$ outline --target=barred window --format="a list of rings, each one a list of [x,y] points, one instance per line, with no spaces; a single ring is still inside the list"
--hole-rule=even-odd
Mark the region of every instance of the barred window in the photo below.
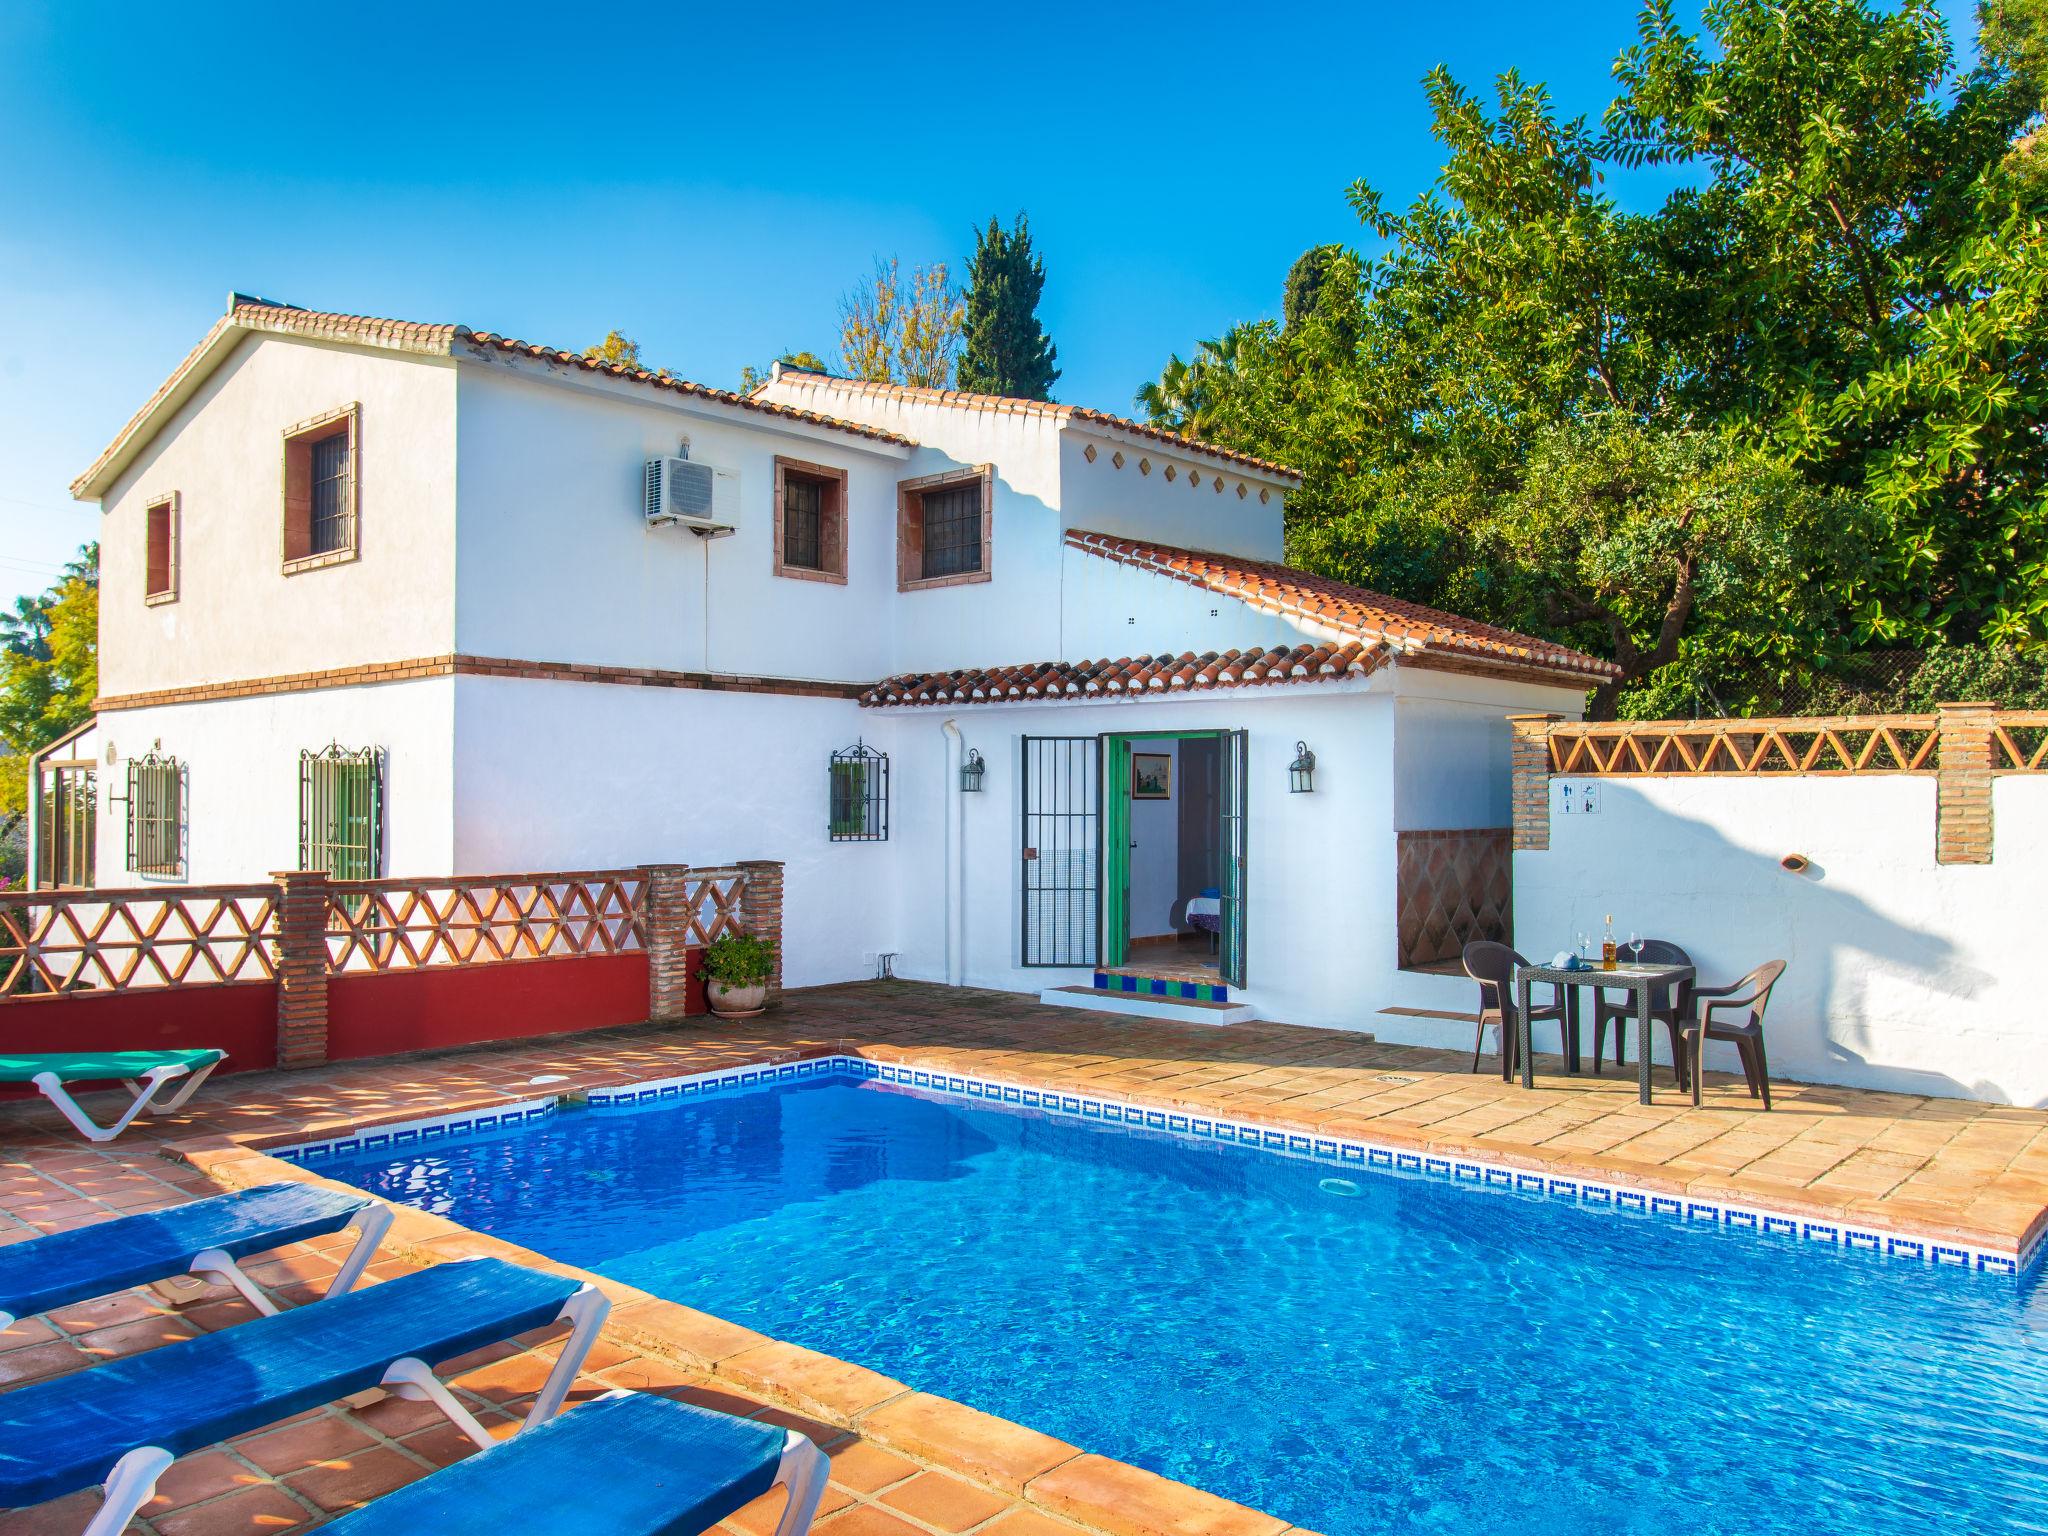
[[[286,432],[284,443],[284,506],[283,557],[287,574],[352,559],[359,551],[360,456],[359,407],[352,404],[299,424]]]
[[[922,499],[924,541],[923,545],[922,578],[928,579],[980,571],[982,544],[982,490],[977,482],[954,487],[925,493]]]
[[[299,868],[324,870],[334,879],[372,879],[381,873],[383,850],[383,755],[376,747],[350,751],[333,744],[322,752],[302,751],[300,777]]]
[[[855,747],[833,753],[830,760],[829,795],[829,834],[831,841],[876,841],[888,839],[888,756],[857,741]]]
[[[350,527],[352,515],[350,444],[345,431],[312,443],[312,483],[313,493],[310,553],[318,555],[346,549],[351,542]]]
[[[950,585],[991,579],[993,469],[986,465],[899,482],[898,541],[898,589],[909,590],[926,585]]]
[[[177,877],[183,869],[183,814],[184,764],[174,757],[163,757],[155,749],[145,757],[127,761],[126,868],[136,874]]]
[[[784,486],[784,560],[787,565],[818,570],[821,559],[822,486],[818,482],[794,476],[786,476]]]
[[[774,571],[775,575],[843,585],[846,579],[846,470],[779,457],[775,460],[776,509]]]

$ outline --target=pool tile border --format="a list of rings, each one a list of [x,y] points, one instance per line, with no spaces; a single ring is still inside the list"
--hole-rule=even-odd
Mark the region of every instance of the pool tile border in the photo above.
[[[1715,1226],[1736,1234],[1793,1245],[1810,1243],[1938,1267],[2016,1278],[2042,1258],[2044,1238],[2039,1234],[2019,1253],[1954,1240],[1882,1229],[1740,1203],[1704,1199],[1570,1174],[1552,1173],[1372,1141],[1323,1135],[1178,1108],[1161,1108],[1115,1095],[1079,1093],[987,1075],[884,1062],[842,1052],[797,1060],[743,1065],[589,1091],[584,1099],[593,1110],[637,1108],[822,1077],[863,1080],[1281,1155],[1374,1173],[1427,1179],[1523,1198],[1561,1201],[1648,1219]],[[267,1149],[269,1155],[304,1164],[344,1153],[423,1143],[549,1118],[558,1104],[549,1098],[391,1125],[324,1141]]]

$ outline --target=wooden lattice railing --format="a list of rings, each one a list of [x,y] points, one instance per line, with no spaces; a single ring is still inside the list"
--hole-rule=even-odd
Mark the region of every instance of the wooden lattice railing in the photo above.
[[[0,896],[0,995],[14,997],[263,980],[273,976],[277,887],[266,885],[22,893]]]
[[[637,870],[332,882],[329,887],[327,937],[331,972],[377,972],[435,966],[622,953],[646,948],[645,876]]]
[[[1882,716],[1803,719],[1721,719],[1706,721],[1563,723],[1552,726],[1549,735],[1552,774],[1593,776],[1932,773],[1937,766],[1938,736],[1935,716]]]
[[[2013,711],[1998,711],[1994,716],[1992,735],[1992,772],[1997,773],[2048,773],[2048,711]]]

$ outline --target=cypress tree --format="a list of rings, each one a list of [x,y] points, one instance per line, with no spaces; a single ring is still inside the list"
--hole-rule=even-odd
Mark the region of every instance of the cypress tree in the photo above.
[[[1043,259],[1033,254],[1026,216],[1020,212],[1012,229],[1005,232],[993,216],[985,230],[977,231],[975,251],[969,268],[964,350],[956,368],[959,389],[1046,401],[1058,376],[1056,349],[1043,330],[1036,313],[1045,278]]]

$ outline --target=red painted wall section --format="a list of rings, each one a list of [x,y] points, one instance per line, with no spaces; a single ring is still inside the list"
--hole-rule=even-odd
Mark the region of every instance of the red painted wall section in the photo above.
[[[573,1032],[641,1022],[649,1015],[649,968],[645,952],[330,976],[328,986],[328,1059],[357,1059],[517,1038]],[[702,984],[692,979],[690,1010],[703,1011]]]
[[[275,1065],[277,1010],[275,983],[265,981],[110,992],[77,991],[61,998],[0,1003],[0,1052],[216,1048],[229,1052],[218,1072],[250,1071]]]

